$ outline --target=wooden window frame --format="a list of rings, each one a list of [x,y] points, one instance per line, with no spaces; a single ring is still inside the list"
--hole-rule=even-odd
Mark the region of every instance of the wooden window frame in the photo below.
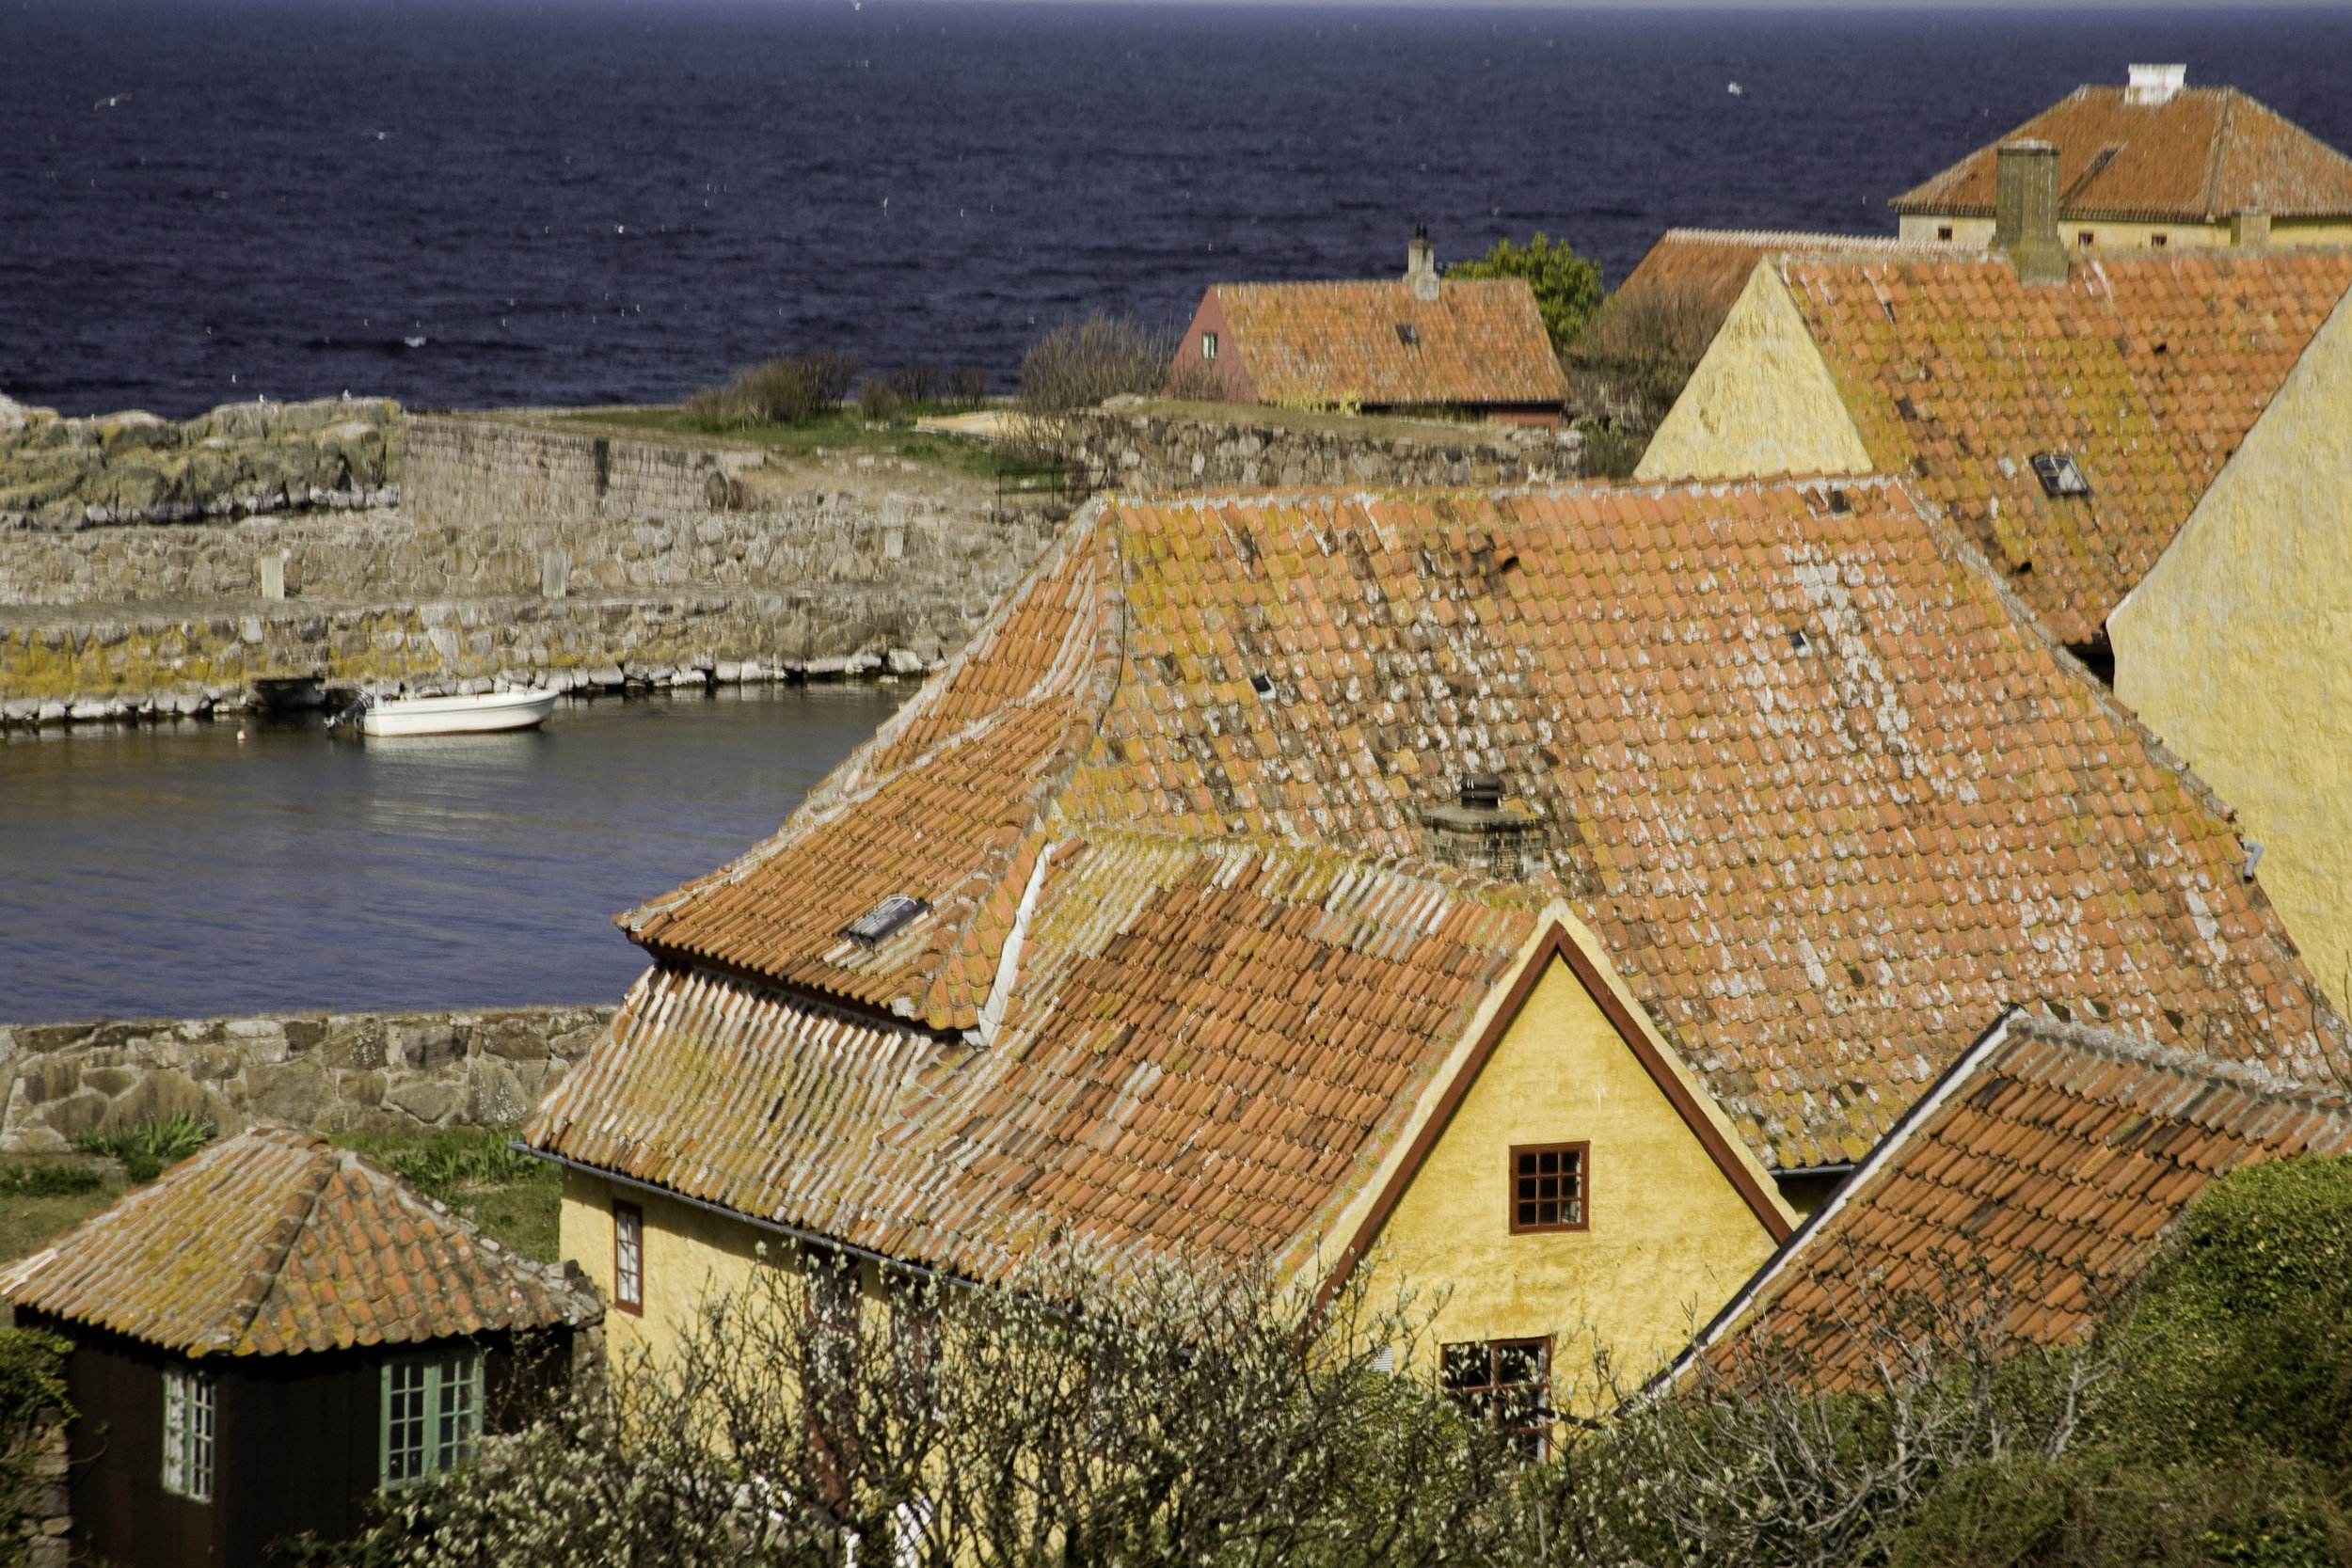
[[[474,1345],[460,1341],[420,1354],[390,1357],[379,1369],[378,1449],[378,1488],[392,1491],[425,1483],[472,1460],[482,1433],[485,1386],[483,1355]],[[413,1454],[416,1467],[394,1475],[395,1425],[412,1420],[416,1423],[415,1442],[402,1441],[398,1450],[404,1460]],[[413,1410],[396,1410],[395,1399],[414,1400]]]
[[[642,1207],[634,1203],[615,1199],[612,1205],[613,1235],[613,1308],[640,1318],[644,1312],[645,1264],[644,1229]]]
[[[1200,356],[1204,362],[1216,360],[1218,353],[1218,333],[1212,331],[1203,331],[1200,335]]]
[[[209,1504],[213,1499],[217,1463],[217,1381],[209,1373],[191,1366],[174,1366],[164,1370],[162,1386],[164,1403],[161,1485],[165,1493],[197,1504]]]
[[[1539,1463],[1549,1456],[1554,1416],[1550,1407],[1552,1342],[1549,1335],[1450,1343],[1440,1347],[1439,1382],[1441,1392],[1478,1418],[1497,1425],[1525,1460]],[[1505,1354],[1534,1351],[1537,1364],[1534,1377],[1505,1380],[1501,1376]],[[1483,1377],[1470,1381],[1461,1363],[1483,1355]],[[1535,1389],[1533,1401],[1522,1401],[1512,1390]]]
[[[1506,1161],[1506,1222],[1509,1235],[1519,1235],[1579,1232],[1590,1229],[1592,1207],[1592,1179],[1589,1140],[1510,1146]],[[1575,1197],[1578,1218],[1572,1222],[1519,1223],[1519,1187],[1521,1156],[1536,1157],[1548,1153],[1576,1156],[1577,1189]]]

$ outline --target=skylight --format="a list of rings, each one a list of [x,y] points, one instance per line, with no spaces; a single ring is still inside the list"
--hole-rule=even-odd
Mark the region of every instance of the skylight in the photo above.
[[[1401,343],[1410,346],[1418,345],[1420,341],[1417,327],[1414,324],[1401,323],[1396,325],[1395,330]]]
[[[841,935],[868,948],[876,946],[920,916],[929,912],[931,907],[925,901],[901,895],[893,895],[886,897],[866,913],[843,929]]]
[[[2029,461],[2046,495],[2055,498],[2089,496],[2090,489],[2071,455],[2063,453],[2038,452],[2031,455]]]

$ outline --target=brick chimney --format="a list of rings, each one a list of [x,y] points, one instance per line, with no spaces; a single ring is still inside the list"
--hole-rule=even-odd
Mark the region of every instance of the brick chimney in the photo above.
[[[1995,227],[1992,245],[2007,252],[2021,281],[2030,284],[2063,284],[2068,278],[2068,260],[2058,234],[2059,149],[2038,139],[2001,144],[1996,155]]]
[[[1405,279],[1416,299],[1432,302],[1439,297],[1440,282],[1434,258],[1434,247],[1426,232],[1425,225],[1417,225],[1414,236],[1408,247],[1408,262]]]

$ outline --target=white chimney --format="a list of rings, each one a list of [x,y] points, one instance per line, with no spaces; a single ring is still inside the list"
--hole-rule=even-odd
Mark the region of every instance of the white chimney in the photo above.
[[[1425,226],[1417,226],[1413,239],[1408,247],[1408,264],[1404,277],[1416,300],[1435,301],[1439,295],[1439,276],[1435,266],[1434,246],[1428,237]]]
[[[2132,64],[2128,66],[2127,103],[2157,105],[2167,103],[2183,89],[2185,79],[2186,64]]]

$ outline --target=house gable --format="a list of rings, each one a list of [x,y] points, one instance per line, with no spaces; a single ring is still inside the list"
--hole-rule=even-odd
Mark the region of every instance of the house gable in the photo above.
[[[1238,404],[1255,404],[1260,400],[1215,287],[1205,291],[1200,306],[1178,343],[1170,364],[1168,391],[1174,392],[1179,378],[1213,379],[1222,387],[1223,400]]]
[[[2341,302],[2157,562],[2109,617],[2119,698],[2236,810],[2241,837],[2265,847],[2256,876],[2315,973],[2342,1005],[2352,985],[2352,669],[2341,656],[2352,626],[2344,593],[2352,577],[2352,541],[2342,524],[2352,509],[2352,320]]]
[[[1759,261],[1680,396],[1654,436],[1634,475],[1641,480],[1868,472],[1874,467],[1867,448],[1802,313],[1769,262]]]
[[[1431,1333],[1438,1342],[1552,1337],[1563,1372],[1573,1372],[1586,1335],[1598,1338],[1625,1364],[1644,1370],[1686,1340],[1693,1313],[1705,1315],[1792,1233],[1795,1217],[1711,1100],[1631,1005],[1590,934],[1557,907],[1484,1027],[1430,1092],[1417,1134],[1391,1160],[1356,1219],[1354,1241],[1330,1278],[1333,1286],[1360,1259],[1380,1272],[1383,1291],[1404,1284],[1427,1304],[1446,1293]],[[1529,1145],[1580,1145],[1583,1227],[1514,1234],[1510,1203],[1510,1150]]]

